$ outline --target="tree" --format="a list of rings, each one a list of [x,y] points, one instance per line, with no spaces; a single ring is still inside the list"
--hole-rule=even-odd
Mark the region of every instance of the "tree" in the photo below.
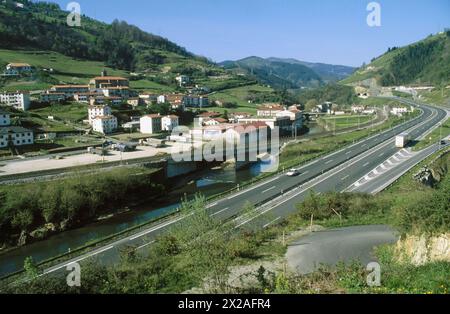
[[[27,257],[24,261],[24,269],[26,274],[29,279],[34,279],[39,275],[39,271],[35,263],[34,262],[32,257]]]
[[[319,105],[319,102],[315,99],[310,99],[305,105],[305,111],[311,112],[311,111]]]

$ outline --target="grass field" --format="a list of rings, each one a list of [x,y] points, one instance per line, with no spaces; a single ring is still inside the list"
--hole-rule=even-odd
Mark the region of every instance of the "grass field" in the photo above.
[[[228,89],[223,91],[212,93],[210,96],[210,101],[217,101],[235,103],[239,106],[236,108],[225,108],[217,107],[209,108],[209,110],[214,111],[223,112],[225,109],[229,112],[247,112],[255,114],[257,110],[255,104],[248,102],[248,97],[253,93],[262,93],[271,94],[275,91],[271,88],[257,84],[252,85],[241,87]]]
[[[345,128],[353,127],[358,126],[371,120],[376,117],[369,115],[346,115],[344,116],[335,116],[322,118],[318,120],[318,123],[324,127],[328,130],[332,130],[336,129],[337,130]]]
[[[58,53],[45,51],[26,51],[8,50],[0,49],[0,67],[12,62],[21,62],[28,63],[34,67],[52,69],[54,70],[51,76],[62,82],[84,84],[89,82],[90,78],[100,75],[102,70],[106,69],[109,75],[128,76],[125,71],[116,70],[106,67],[103,62],[80,60],[68,57]]]
[[[48,119],[48,116],[53,116],[56,120],[65,121],[75,122],[79,122],[87,118],[88,114],[88,109],[86,104],[81,104],[73,102],[68,104],[53,104],[47,107],[36,109],[29,110],[31,113],[36,114],[40,116],[44,119]]]

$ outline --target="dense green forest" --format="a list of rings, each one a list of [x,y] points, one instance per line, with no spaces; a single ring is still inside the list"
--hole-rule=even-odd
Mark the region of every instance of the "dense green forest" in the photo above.
[[[389,48],[387,52],[379,57],[373,59],[369,65],[364,66],[358,70],[351,76],[343,81],[343,83],[356,83],[373,78],[377,80],[380,85],[385,86],[390,86],[416,84],[422,84],[445,85],[450,82],[450,29],[435,35],[430,35],[425,39],[413,44],[403,47],[397,47]]]
[[[328,101],[342,105],[350,105],[354,103],[357,99],[355,94],[353,88],[348,86],[337,84],[330,84],[325,86],[315,89],[303,91],[298,96],[300,103],[305,104],[311,100],[315,100],[319,103],[327,102]]]
[[[206,63],[206,59],[193,56],[183,48],[161,37],[150,34],[124,22],[116,20],[110,25],[91,19],[83,15],[81,27],[69,27],[66,22],[68,13],[61,10],[58,5],[44,2],[34,2],[23,0],[24,8],[18,8],[12,3],[0,3],[0,33],[1,37],[0,48],[10,49],[29,48],[55,51],[71,57],[92,60],[103,60],[109,66],[126,70],[135,70],[139,68],[143,68],[148,64],[159,64],[164,63],[164,54],[159,53],[160,50],[191,58],[196,58]]]
[[[444,40],[435,40],[427,42],[420,42],[414,45],[409,46],[401,53],[394,57],[387,71],[382,75],[380,83],[385,86],[398,85],[410,83],[419,80],[425,83],[430,82],[441,83],[442,81],[446,82],[450,76],[450,31],[448,31]]]
[[[278,61],[273,61],[257,57],[250,57],[236,61],[226,61],[221,64],[224,68],[239,73],[243,73],[251,76],[259,80],[261,83],[266,84],[279,89],[296,89],[302,87],[317,87],[324,84],[321,77],[311,69],[304,65]]]

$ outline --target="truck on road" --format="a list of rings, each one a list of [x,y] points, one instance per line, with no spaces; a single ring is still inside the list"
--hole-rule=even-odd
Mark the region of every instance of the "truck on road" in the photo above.
[[[400,148],[404,148],[408,143],[410,141],[410,137],[408,133],[402,133],[398,135],[397,135],[395,139],[395,143],[396,147]]]

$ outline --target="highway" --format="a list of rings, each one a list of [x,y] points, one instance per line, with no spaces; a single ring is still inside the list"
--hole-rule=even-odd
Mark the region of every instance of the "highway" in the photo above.
[[[262,182],[216,201],[208,206],[208,212],[215,218],[221,220],[235,218],[236,228],[248,227],[253,228],[264,228],[286,217],[295,211],[295,205],[302,201],[312,190],[318,193],[330,191],[343,191],[395,153],[400,150],[394,146],[394,136],[405,131],[409,132],[413,138],[418,138],[446,117],[447,112],[441,109],[417,104],[405,99],[396,99],[407,104],[420,106],[423,112],[419,117],[386,131],[365,139],[326,156],[315,160],[299,168],[301,173],[298,177],[288,177],[283,174],[277,175]],[[45,274],[64,270],[68,264],[81,261],[94,256],[102,263],[112,263],[118,258],[118,250],[125,245],[133,245],[138,251],[152,244],[156,237],[176,223],[182,223],[183,217],[177,218],[148,228],[128,237],[92,251],[76,258],[45,270]],[[253,203],[256,207],[255,212],[242,215],[238,215],[247,202]]]

